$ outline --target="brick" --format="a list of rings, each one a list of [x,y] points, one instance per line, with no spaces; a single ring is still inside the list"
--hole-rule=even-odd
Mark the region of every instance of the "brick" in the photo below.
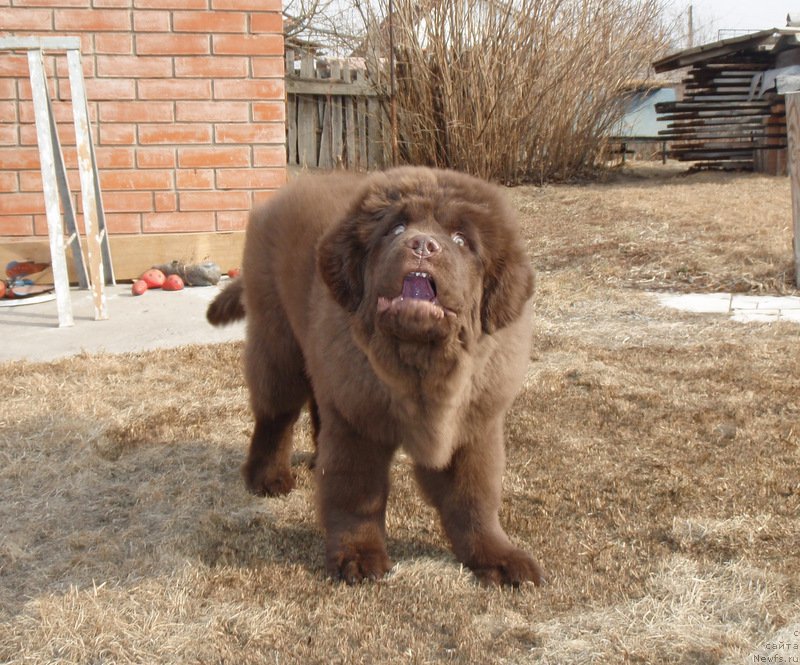
[[[211,125],[205,124],[170,124],[166,125],[139,125],[139,140],[142,145],[171,144],[207,144],[211,142],[213,134]]]
[[[250,148],[246,146],[237,146],[233,147],[208,147],[178,148],[178,164],[180,168],[230,168],[250,166]]]
[[[7,123],[17,123],[17,103],[14,101],[6,101],[4,102],[0,102],[0,122]]]
[[[36,128],[30,123],[28,124],[20,125],[19,130],[19,146],[36,146],[38,141],[37,137]]]
[[[53,11],[50,9],[26,9],[22,11],[14,8],[0,9],[0,25],[4,32],[23,31],[29,32],[46,31],[52,29],[53,23]]]
[[[36,214],[43,213],[45,209],[43,197],[41,193],[16,193],[12,194],[3,194],[3,213],[16,216],[30,214]]]
[[[13,171],[4,171],[0,173],[0,195],[8,193],[13,193],[18,191],[18,180],[17,173]]]
[[[211,4],[211,8],[215,10],[237,10],[258,12],[271,11],[280,12],[282,8],[281,0],[268,0],[264,1],[258,0],[212,0]]]
[[[251,17],[250,30],[254,33],[270,33],[283,34],[283,18],[281,13],[262,12],[260,13],[254,13]]]
[[[249,144],[256,143],[285,143],[285,125],[281,123],[241,123],[239,124],[215,125],[215,134],[217,142],[224,144],[239,143]]]
[[[103,199],[104,207],[107,212],[117,213],[138,212],[148,212],[153,210],[153,194],[150,192],[132,191],[117,191],[110,195],[104,194]]]
[[[246,13],[198,11],[200,12],[174,12],[173,17],[173,28],[175,32],[195,32],[208,34],[229,33],[247,33],[247,17]]]
[[[275,145],[273,146],[255,146],[253,149],[253,167],[285,167],[287,158],[285,145]]]
[[[155,208],[156,212],[172,212],[177,211],[177,194],[173,192],[167,193],[160,192],[155,194]]]
[[[17,90],[16,81],[12,79],[0,79],[0,99],[11,100],[17,100]]]
[[[212,52],[216,55],[281,55],[283,51],[283,39],[282,35],[265,34],[261,35],[223,35],[212,35]]]
[[[244,191],[215,191],[213,192],[180,192],[179,197],[179,208],[181,212],[198,211],[239,210],[249,210],[251,206],[251,193]]]
[[[131,124],[113,123],[111,124],[101,124],[99,127],[99,145],[133,145],[136,141],[136,124]]]
[[[216,230],[220,232],[237,231],[245,230],[248,222],[249,211],[221,211],[216,214]]]
[[[0,125],[0,146],[18,145],[19,139],[19,132],[16,123],[12,125]]]
[[[135,166],[134,157],[134,149],[131,147],[122,147],[116,146],[111,148],[103,147],[96,148],[96,156],[99,169],[119,169],[132,168]]]
[[[94,52],[100,54],[129,55],[133,53],[133,38],[131,34],[124,35],[113,33],[101,33],[94,36],[95,45]]]
[[[242,78],[248,76],[248,58],[242,57],[210,57],[199,56],[195,57],[175,57],[175,76],[184,78],[199,77],[204,78],[208,77],[221,78]]]
[[[261,102],[252,104],[252,117],[255,122],[284,122],[286,115],[286,107],[283,101],[277,102]]]
[[[149,191],[172,189],[173,185],[172,170],[134,169],[116,170],[106,169],[100,172],[100,183],[103,191],[129,190],[151,190]]]
[[[14,0],[14,7],[44,7],[51,8],[56,4],[51,0]],[[89,7],[91,3],[91,0],[59,0],[57,4],[60,7],[75,7],[73,8]],[[7,2],[4,6],[8,6]]]
[[[30,171],[23,171],[19,172],[19,191],[24,192],[42,192],[43,190],[41,172],[32,170]]]
[[[30,215],[3,215],[0,215],[0,237],[9,236],[28,236],[33,235],[34,230],[33,225],[33,217]]]
[[[139,99],[146,100],[210,99],[212,94],[211,80],[197,79],[145,79],[138,82]]]
[[[208,9],[208,5],[207,0],[134,0],[134,8],[139,9],[160,9],[183,10],[204,10]]]
[[[170,148],[139,148],[136,152],[136,163],[139,168],[149,169],[148,168],[174,169],[176,165],[176,157],[174,149]]]
[[[0,170],[15,170],[36,169],[40,168],[38,148],[0,148]]]
[[[214,188],[214,169],[180,169],[176,171],[176,188],[180,191],[194,189],[210,190]]]
[[[93,32],[130,31],[132,26],[130,12],[126,10],[112,9],[56,9],[54,13],[54,22],[55,30],[65,32]]]
[[[161,122],[168,123],[174,121],[173,103],[163,102],[150,102],[104,102],[100,108],[100,122],[132,122],[136,123],[149,122]]]
[[[145,32],[169,32],[171,29],[171,13],[167,11],[150,11],[146,12],[135,12],[133,18],[134,31],[138,33]]]
[[[172,57],[147,57],[107,55],[103,56],[98,55],[96,59],[97,63],[97,75],[102,77],[143,78],[172,77]]]
[[[176,120],[180,122],[222,122],[226,121],[233,122],[248,122],[250,118],[250,105],[246,102],[207,101],[203,102],[185,101],[177,101],[176,106]]]
[[[210,53],[209,37],[205,35],[145,34],[136,34],[136,54],[141,55],[204,55]]]
[[[4,53],[0,60],[0,77],[15,77],[13,78],[23,77],[27,79],[29,75],[28,61],[26,56],[16,55],[8,53]]]
[[[251,168],[246,169],[221,169],[217,171],[216,182],[218,188],[222,190],[237,189],[271,189],[279,187],[285,183],[285,169]]]
[[[194,211],[190,212],[164,212],[143,214],[142,227],[144,233],[183,232],[207,232],[215,230],[214,212],[203,212]]]
[[[284,86],[282,80],[249,80],[245,81],[223,80],[216,80],[214,84],[214,98],[222,100],[282,100],[284,95]]]
[[[283,79],[285,72],[285,66],[283,57],[256,57],[252,59],[252,73],[255,78],[278,78]]]
[[[92,0],[92,6],[98,8],[130,8],[132,5],[132,0]]]
[[[87,99],[91,101],[107,101],[130,100],[135,99],[136,95],[135,83],[133,79],[113,79],[93,78],[85,81]]]
[[[141,233],[141,215],[136,213],[115,213],[111,214],[106,214],[106,228],[110,234],[137,234]]]

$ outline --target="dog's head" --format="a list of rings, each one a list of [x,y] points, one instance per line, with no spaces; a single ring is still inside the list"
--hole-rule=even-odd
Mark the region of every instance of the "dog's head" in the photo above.
[[[406,341],[426,344],[453,338],[475,337],[482,333],[490,334],[518,319],[533,291],[533,272],[522,245],[516,221],[498,188],[471,176],[449,171],[404,167],[369,176],[347,215],[322,238],[318,248],[318,268],[334,299],[345,309],[359,316],[366,328]]]

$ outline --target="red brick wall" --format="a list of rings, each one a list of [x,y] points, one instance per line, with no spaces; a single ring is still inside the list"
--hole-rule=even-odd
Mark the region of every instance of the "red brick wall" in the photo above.
[[[75,35],[81,37],[83,65],[107,224],[111,234],[143,234],[242,230],[249,207],[285,182],[285,148],[282,20],[280,0],[0,0],[0,35]],[[0,241],[47,235],[26,54],[0,52]],[[76,210],[81,204],[65,56],[47,56],[45,62]]]

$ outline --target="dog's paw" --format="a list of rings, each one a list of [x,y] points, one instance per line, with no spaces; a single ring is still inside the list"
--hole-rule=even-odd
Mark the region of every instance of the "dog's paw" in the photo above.
[[[522,550],[514,548],[493,559],[471,567],[472,571],[481,583],[487,585],[508,585],[519,588],[524,582],[532,582],[537,586],[541,586],[545,581],[542,569],[535,560]]]
[[[266,496],[275,497],[288,494],[295,487],[295,480],[289,468],[267,466],[246,462],[242,468],[242,474],[248,491],[258,496]]]
[[[328,573],[332,578],[342,580],[349,585],[357,584],[363,581],[380,579],[391,569],[392,564],[384,548],[356,547],[347,547],[331,556],[329,556],[327,565]]]

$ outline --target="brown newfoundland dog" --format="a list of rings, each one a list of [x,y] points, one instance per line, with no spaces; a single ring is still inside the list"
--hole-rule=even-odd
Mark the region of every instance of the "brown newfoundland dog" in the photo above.
[[[399,447],[409,455],[424,496],[438,511],[455,555],[484,582],[513,584],[543,580],[537,563],[509,540],[499,521],[504,453],[503,418],[520,387],[528,365],[534,278],[514,217],[498,188],[473,177],[449,171],[405,167],[365,176],[340,174],[299,178],[250,215],[241,277],[220,293],[208,309],[208,319],[216,326],[247,316],[245,368],[256,423],[243,473],[248,489],[258,495],[283,495],[295,485],[290,468],[293,426],[305,403],[309,403],[317,448],[315,463],[318,511],[326,542],[327,572],[350,583],[382,576],[392,567],[385,548],[385,518],[391,460]]]

